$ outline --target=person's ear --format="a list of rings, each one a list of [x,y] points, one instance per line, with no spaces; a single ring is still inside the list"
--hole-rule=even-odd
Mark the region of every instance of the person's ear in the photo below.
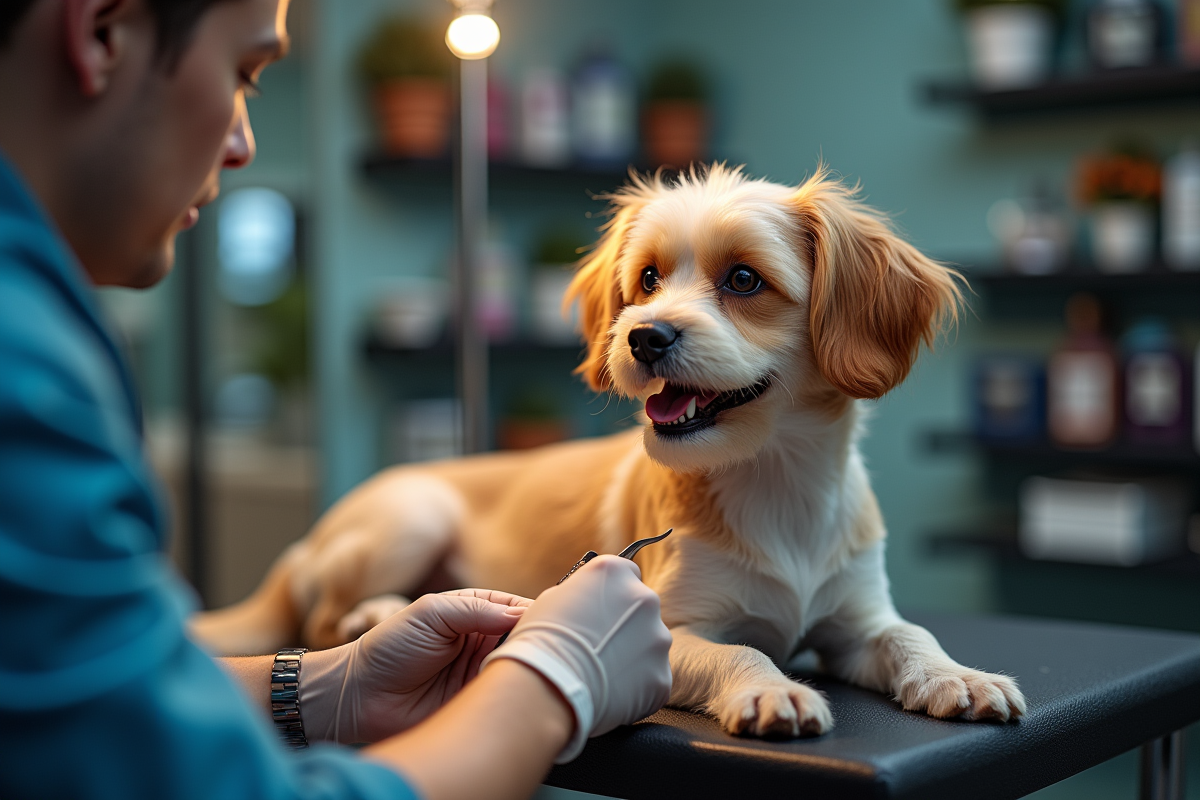
[[[792,201],[805,238],[802,249],[813,273],[809,297],[810,333],[816,364],[825,379],[841,392],[853,398],[879,398],[906,378],[922,342],[929,345],[945,320],[955,321],[962,298],[960,274],[926,257],[896,235],[885,218],[856,199],[854,190],[831,178],[824,169],[797,189]]]
[[[618,265],[629,229],[644,201],[631,195],[618,195],[613,202],[618,205],[615,213],[603,229],[605,233],[590,254],[584,258],[564,297],[564,311],[578,300],[580,325],[586,348],[584,360],[575,370],[576,374],[582,374],[590,387],[597,392],[609,389],[610,381],[607,366],[607,356],[611,327],[624,305],[619,282]]]
[[[63,42],[66,56],[76,78],[80,93],[85,97],[95,97],[107,90],[113,74],[127,54],[131,33],[130,24],[139,5],[133,0],[63,0]]]

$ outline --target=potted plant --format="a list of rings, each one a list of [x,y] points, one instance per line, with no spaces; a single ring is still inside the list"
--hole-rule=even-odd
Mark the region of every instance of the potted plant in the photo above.
[[[1050,73],[1055,30],[1065,13],[1066,0],[955,0],[964,18],[974,81],[981,87],[990,90],[1022,88],[1044,81]]]
[[[563,415],[561,407],[552,398],[553,393],[547,390],[539,390],[516,397],[509,405],[497,428],[497,444],[500,449],[509,450],[529,449],[564,440],[570,436],[570,428]]]
[[[1101,272],[1120,273],[1140,271],[1148,267],[1154,256],[1156,210],[1161,188],[1161,170],[1157,160],[1143,150],[1136,148],[1124,148],[1107,153],[1088,156],[1081,161],[1078,173],[1078,192],[1080,201],[1088,211],[1092,259]]]
[[[395,18],[381,24],[364,44],[359,56],[359,70],[370,90],[380,130],[383,149],[394,155],[430,158],[442,155],[448,146],[451,115],[451,98],[450,81],[451,57],[439,34],[421,23],[409,19]]]
[[[683,58],[676,58],[661,62],[651,73],[642,117],[645,154],[651,164],[686,168],[690,163],[704,159],[708,152],[709,116],[708,108],[709,88],[703,71],[691,61]]]
[[[574,344],[580,340],[576,328],[577,309],[572,308],[570,317],[564,312],[563,301],[567,288],[573,277],[573,266],[579,259],[588,238],[571,225],[563,225],[545,231],[538,241],[533,254],[529,313],[531,332],[535,340],[548,344]]]

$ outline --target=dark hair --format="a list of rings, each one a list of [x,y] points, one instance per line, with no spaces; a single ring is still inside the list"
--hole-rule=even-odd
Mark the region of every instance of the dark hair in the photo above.
[[[158,57],[172,66],[188,45],[197,22],[209,8],[222,0],[145,0],[147,6],[156,19]],[[5,47],[22,19],[37,0],[4,0],[0,5],[0,47]]]

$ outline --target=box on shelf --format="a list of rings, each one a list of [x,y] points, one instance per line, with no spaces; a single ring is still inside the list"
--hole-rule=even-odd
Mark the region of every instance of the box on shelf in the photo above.
[[[1187,523],[1188,493],[1185,485],[1166,479],[1118,481],[1102,480],[1075,480],[1034,477],[1023,482],[1020,491],[1020,523],[1018,539],[1021,552],[1029,558],[1129,566],[1155,561],[1181,552]]]

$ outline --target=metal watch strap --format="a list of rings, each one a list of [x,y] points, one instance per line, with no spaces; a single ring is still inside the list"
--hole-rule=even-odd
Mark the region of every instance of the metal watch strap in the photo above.
[[[300,711],[298,685],[302,655],[308,650],[303,648],[281,649],[275,656],[271,673],[271,712],[277,729],[287,745],[297,749],[307,748],[308,744],[304,731]]]

